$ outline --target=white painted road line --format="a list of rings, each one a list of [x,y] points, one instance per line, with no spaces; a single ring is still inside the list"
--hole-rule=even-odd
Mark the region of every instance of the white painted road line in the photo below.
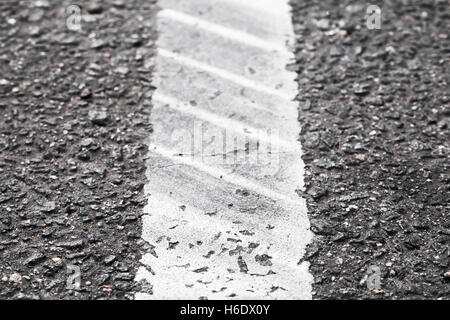
[[[247,45],[254,46],[261,49],[269,51],[277,51],[286,54],[288,53],[286,47],[281,46],[277,43],[272,43],[264,40],[257,37],[241,31],[219,25],[194,16],[170,9],[164,9],[159,12],[159,17],[162,17],[174,20],[181,23],[201,29],[206,32],[212,32],[225,38],[228,38],[234,41],[241,42]]]
[[[291,9],[286,1],[270,0],[261,1],[257,0],[188,0],[184,1],[176,0],[164,0],[163,9],[170,9],[182,12],[214,23],[222,26],[227,27],[247,33],[269,42],[285,46],[287,42],[293,43],[292,31],[291,20],[279,19]]]
[[[172,52],[163,48],[158,48],[158,55],[169,58],[174,60],[181,64],[189,66],[210,73],[214,74],[219,77],[233,82],[244,87],[250,88],[261,92],[271,94],[283,98],[287,100],[292,100],[294,97],[287,95],[281,91],[274,88],[271,88],[248,79],[244,77],[222,69],[200,62],[178,53]]]
[[[241,176],[234,175],[222,170],[217,167],[213,167],[203,164],[202,162],[193,160],[189,157],[181,156],[177,155],[177,152],[168,149],[161,146],[150,144],[149,148],[151,152],[155,152],[177,163],[184,164],[206,173],[217,180],[223,180],[248,190],[254,191],[256,193],[264,195],[271,199],[284,201],[301,204],[302,202],[299,197],[289,197],[288,195],[282,194],[259,185]]]
[[[284,149],[282,150],[290,150],[291,152],[295,152],[297,148],[297,143],[294,143],[281,139],[275,135],[269,135],[263,130],[249,126],[250,125],[226,118],[204,110],[198,107],[193,107],[188,103],[184,103],[173,98],[166,96],[158,91],[153,94],[153,101],[157,101],[165,104],[167,108],[172,108],[184,113],[188,113],[199,119],[238,133],[244,134],[251,138],[275,145]]]
[[[298,190],[302,190],[304,166],[301,159],[301,146],[297,140],[300,130],[297,120],[295,73],[286,70],[285,66],[292,62],[293,55],[285,44],[292,42],[293,36],[288,0],[263,0],[269,10],[260,10],[255,1],[245,2],[230,0],[159,0],[161,11],[158,16],[158,53],[155,62],[153,106],[151,118],[154,130],[150,137],[147,165],[148,183],[145,188],[149,203],[144,210],[142,239],[152,247],[143,256],[135,281],[147,281],[152,287],[152,292],[138,292],[135,299],[310,299],[312,278],[306,262],[301,262],[306,246],[311,240],[305,200],[298,196]],[[277,52],[272,52],[271,45],[283,47]]]

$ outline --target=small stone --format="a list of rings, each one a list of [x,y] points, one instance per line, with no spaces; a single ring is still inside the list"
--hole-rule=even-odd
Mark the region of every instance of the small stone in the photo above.
[[[324,188],[314,187],[312,187],[308,192],[308,194],[312,196],[315,199],[313,200],[317,200],[324,196],[325,196],[328,194],[328,190]]]
[[[70,249],[74,249],[76,248],[83,247],[83,242],[80,238],[79,240],[74,240],[70,241],[62,242],[56,244],[57,247],[62,247]]]
[[[301,101],[300,105],[302,110],[305,111],[307,111],[311,109],[311,101],[309,100],[304,100],[306,101]]]
[[[115,72],[122,75],[125,75],[129,73],[129,69],[126,67],[119,67],[115,69]]]
[[[121,0],[114,0],[112,4],[113,4],[114,7],[121,9],[125,8],[125,1]]]
[[[88,148],[86,147],[88,147],[94,144],[96,142],[91,138],[87,138],[83,139],[80,143],[80,146]]]
[[[12,84],[11,82],[5,79],[0,79],[0,86],[8,86]]]
[[[109,274],[104,273],[97,277],[97,283],[100,285],[104,284],[109,278],[110,277]]]
[[[355,84],[353,88],[353,92],[357,95],[364,95],[369,93],[370,89],[370,85],[366,84]]]
[[[41,20],[44,16],[44,11],[42,9],[39,9],[35,10],[29,15],[28,20],[30,22],[37,22]]]
[[[41,261],[45,259],[45,257],[42,253],[38,252],[35,252],[25,260],[25,264],[28,265],[32,265],[36,264]]]
[[[46,213],[50,213],[56,210],[56,203],[53,201],[48,201],[43,203],[40,209],[40,211]]]
[[[49,8],[50,6],[50,5],[49,1],[45,0],[37,0],[34,2],[34,6],[40,8]]]
[[[90,14],[101,14],[103,12],[103,8],[100,2],[94,1],[89,4],[87,8],[87,12]]]
[[[28,32],[29,35],[32,36],[38,36],[40,34],[41,30],[38,26],[30,26]]]
[[[107,112],[103,111],[95,110],[90,110],[88,116],[90,121],[95,124],[102,126],[106,126],[110,119],[110,118]]]
[[[59,44],[64,45],[68,45],[68,46],[72,45],[76,45],[79,44],[80,40],[77,37],[73,36],[68,36],[63,34],[61,37],[56,37],[55,41]]]
[[[341,47],[333,46],[330,50],[330,56],[333,57],[339,57],[344,55],[344,51]]]
[[[368,97],[363,101],[367,104],[375,106],[383,106],[384,102],[382,98],[380,97]]]
[[[9,281],[15,283],[21,283],[22,279],[22,276],[21,275],[17,273],[14,273],[9,276]]]
[[[313,149],[318,147],[320,143],[320,133],[316,131],[314,132],[310,132],[305,135],[304,147],[308,149]]]
[[[105,285],[101,287],[103,292],[107,293],[111,293],[113,291],[113,287],[110,285]]]
[[[311,227],[311,229],[315,234],[322,235],[328,235],[332,234],[332,230],[330,225],[324,220],[320,219],[311,219],[310,223]]]
[[[105,46],[106,44],[106,42],[104,40],[100,39],[93,39],[91,43],[91,44],[90,48],[95,49],[99,49]]]
[[[40,297],[38,295],[32,294],[27,295],[21,292],[15,294],[12,299],[17,300],[40,300]]]
[[[81,93],[80,96],[81,98],[86,99],[90,97],[91,97],[92,93],[89,88],[85,88]]]
[[[138,46],[142,45],[142,39],[137,34],[134,34],[132,35],[124,41],[130,46],[133,47],[140,47]]]
[[[118,273],[114,278],[115,280],[128,281],[132,281],[134,277],[133,277],[131,273],[125,272],[121,272],[123,273]]]
[[[321,20],[317,20],[316,19],[315,24],[318,28],[322,30],[326,30],[329,29],[330,25],[330,21],[327,19],[319,19]]]
[[[104,259],[104,263],[108,265],[109,264],[110,264],[116,260],[116,256],[114,255],[109,255]]]
[[[407,66],[409,70],[414,71],[420,70],[424,67],[423,66],[421,62],[417,57],[416,59],[410,60],[407,62]]]

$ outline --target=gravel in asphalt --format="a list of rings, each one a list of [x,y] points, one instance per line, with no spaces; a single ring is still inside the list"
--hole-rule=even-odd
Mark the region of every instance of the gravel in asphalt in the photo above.
[[[306,259],[311,263],[310,270],[315,278],[313,299],[423,299],[450,298],[449,277],[444,275],[450,270],[449,159],[449,115],[450,42],[449,38],[450,6],[448,1],[372,1],[381,8],[381,28],[369,30],[366,25],[366,6],[356,1],[325,1],[293,0],[293,20],[297,38],[296,50],[299,91],[299,118],[302,128],[300,138],[304,151],[303,159],[306,165],[306,189],[304,195],[307,199],[312,231],[316,234],[316,242],[310,246]]]
[[[151,84],[151,63],[155,36],[153,20],[155,1],[137,0],[76,1],[82,8],[81,32],[68,30],[66,22],[74,21],[66,10],[73,2],[56,0],[22,1],[1,0],[0,5],[0,256],[0,299],[68,299],[129,298],[135,287],[133,280],[140,257],[141,213],[147,199],[143,195],[143,187],[146,181],[144,160],[147,150],[146,140],[151,130],[149,123]],[[67,286],[72,266],[80,268],[80,290],[72,290]]]

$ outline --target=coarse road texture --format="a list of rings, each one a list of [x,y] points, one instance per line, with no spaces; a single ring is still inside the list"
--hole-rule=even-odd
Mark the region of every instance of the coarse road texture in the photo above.
[[[254,80],[263,70],[249,69],[243,77],[236,65],[215,65],[203,58],[224,54],[211,45],[205,57],[182,55],[167,48],[162,52],[174,68],[182,60],[185,73],[174,77],[188,76],[201,69],[211,80],[207,88],[226,83],[232,88],[244,87],[243,96],[255,91],[272,91],[273,107],[251,101],[238,110],[240,118],[227,117],[211,107],[215,98],[223,106],[233,107],[240,93],[225,99],[217,91],[206,90],[202,98],[213,97],[210,104],[191,101],[168,92],[153,95],[152,83],[156,35],[156,0],[0,0],[0,299],[127,299],[153,291],[152,282],[135,280],[143,253],[152,252],[152,246],[142,239],[142,216],[149,199],[143,188],[147,182],[149,136],[152,137],[152,107],[166,104],[176,119],[195,117],[215,134],[215,128],[226,124],[228,136],[239,138],[238,131],[244,128],[260,129],[246,132],[250,141],[259,134],[262,149],[272,146],[289,147],[293,142],[291,137],[271,134],[252,116],[256,112],[267,112],[267,118],[278,122],[282,118],[276,101],[284,101],[285,88],[272,88],[267,79],[280,80],[281,73],[265,75],[263,82]],[[448,0],[408,0],[370,1],[381,8],[382,18],[379,31],[366,28],[366,3],[353,0],[291,0],[296,62],[290,66],[297,74],[302,159],[305,165],[304,192],[298,191],[306,201],[311,228],[315,234],[303,258],[310,266],[313,299],[450,299],[450,173],[450,101],[449,97],[450,55],[450,8]],[[258,58],[262,52],[282,57],[284,44],[277,35],[269,40],[276,20],[262,19],[273,11],[263,3],[248,9],[269,11],[251,16],[249,20],[259,20],[258,28],[243,30],[225,23],[220,15],[213,20],[198,16],[195,12],[165,11],[161,17],[185,35],[197,28],[200,35],[230,42],[229,49],[239,46],[255,53],[254,60],[241,66],[266,63]],[[81,32],[68,30],[66,9],[75,2],[81,7]],[[69,266],[80,267],[80,289],[72,289],[67,286]],[[203,171],[219,165],[212,159],[182,157],[191,164],[200,164]],[[234,197],[249,195],[253,187],[264,185],[236,179],[240,172],[234,172],[232,182],[247,182]],[[172,143],[192,130],[181,122],[168,149],[177,147]],[[272,166],[279,158],[265,157],[267,174],[273,177]],[[379,281],[368,281],[368,270],[379,270]],[[298,171],[292,175],[301,179],[303,165],[297,160]],[[283,72],[283,65],[278,62],[269,68]],[[206,148],[222,155],[212,141]],[[229,0],[230,4],[252,4],[247,1]],[[222,213],[208,210],[206,219]],[[267,255],[259,258],[267,264]],[[260,193],[267,195],[267,185]],[[174,123],[165,122],[170,129]]]
[[[310,299],[312,278],[308,271],[308,264],[302,260],[306,245],[311,240],[305,202],[298,194],[303,185],[300,143],[298,137],[300,130],[297,119],[297,104],[293,101],[297,94],[296,73],[285,69],[295,59],[292,52],[293,32],[288,1],[273,0],[244,2],[199,0],[184,1],[160,0],[157,21],[158,39],[153,84],[156,88],[153,98],[152,122],[154,130],[150,138],[148,165],[148,183],[145,190],[150,200],[144,210],[142,238],[152,247],[142,258],[143,266],[138,270],[136,281],[148,281],[153,291],[136,293],[136,299],[277,299]]]
[[[426,1],[413,0],[401,1],[370,1],[381,8],[381,24],[379,30],[366,28],[366,4],[358,1],[332,1],[294,0],[293,7],[300,106],[299,115],[305,172],[306,197],[312,230],[316,235],[305,258],[312,264],[310,270],[314,276],[313,299],[450,299],[450,174],[450,117],[449,93],[450,71],[450,4],[448,0]],[[380,286],[374,290],[367,286],[368,270],[379,269]]]
[[[149,122],[150,101],[143,96],[151,96],[151,59],[153,52],[155,0],[105,0],[98,2],[83,0],[75,1],[81,8],[81,33],[67,29],[67,8],[75,2],[68,0],[46,0],[32,1],[0,0],[0,298],[5,299],[122,299],[130,297],[135,285],[133,281],[139,262],[140,214],[148,200],[144,197],[146,140],[151,130]],[[80,267],[80,289],[73,290],[67,286],[69,265]]]

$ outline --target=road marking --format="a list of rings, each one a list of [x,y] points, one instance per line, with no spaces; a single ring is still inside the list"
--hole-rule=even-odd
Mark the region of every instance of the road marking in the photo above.
[[[162,103],[167,107],[177,110],[184,113],[188,113],[200,119],[211,123],[223,128],[228,129],[237,133],[243,134],[257,141],[263,141],[270,144],[274,144],[278,147],[293,151],[297,150],[297,145],[291,142],[281,139],[274,134],[269,136],[264,130],[252,127],[247,124],[220,116],[218,116],[210,112],[201,109],[201,106],[193,107],[188,103],[183,103],[173,98],[166,96],[158,91],[153,94],[153,101],[157,101]]]
[[[229,2],[241,6],[253,9],[255,11],[264,12],[270,14],[274,16],[274,18],[278,17],[281,15],[285,14],[286,10],[287,3],[282,1],[274,0],[248,0],[244,1],[238,0],[225,0],[225,2]]]
[[[247,33],[207,21],[203,19],[171,9],[164,9],[159,12],[158,16],[174,20],[181,23],[199,28],[207,32],[212,32],[225,38],[229,38],[229,39],[269,51],[277,51],[281,53],[287,54],[286,48],[282,47],[278,44],[269,42]]]
[[[195,60],[178,53],[172,52],[163,48],[158,48],[157,52],[160,56],[168,58],[175,60],[179,63],[185,65],[210,73],[214,74],[219,77],[233,82],[244,87],[250,88],[258,91],[280,97],[287,100],[291,100],[294,98],[290,96],[277,89],[268,87],[248,79],[242,76],[233,73]]]
[[[150,150],[159,154],[166,158],[170,159],[175,162],[184,164],[204,172],[216,179],[226,181],[244,188],[266,196],[273,199],[296,203],[302,203],[301,199],[297,197],[290,197],[266,188],[240,176],[224,171],[217,167],[213,167],[206,165],[199,161],[194,160],[188,157],[178,155],[176,151],[168,149],[162,146],[150,144],[149,147]]]
[[[156,88],[151,117],[154,130],[150,136],[147,166],[148,185],[144,188],[149,202],[144,209],[142,239],[150,245],[143,255],[135,281],[147,281],[153,290],[135,293],[136,299],[310,299],[313,279],[308,270],[309,264],[302,259],[306,246],[312,240],[305,200],[297,195],[303,188],[304,167],[298,137],[300,130],[297,117],[295,74],[284,68],[295,58],[286,45],[280,50],[287,54],[273,53],[271,47],[273,43],[283,44],[293,43],[293,35],[288,0],[262,0],[270,9],[263,14],[255,1],[245,2],[230,0],[193,0],[189,1],[159,0],[161,11],[157,18],[159,36],[153,83]],[[269,18],[261,26],[261,15]],[[268,134],[279,130],[279,137]]]

